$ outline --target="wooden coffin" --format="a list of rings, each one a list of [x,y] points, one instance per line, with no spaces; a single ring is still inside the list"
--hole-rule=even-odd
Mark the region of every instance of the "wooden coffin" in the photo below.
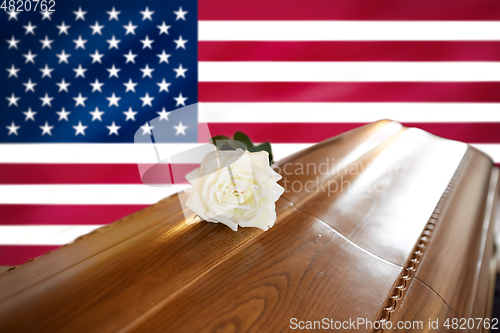
[[[429,322],[440,321],[436,332],[453,330],[444,326],[446,319],[479,318],[488,317],[490,313],[494,265],[494,231],[498,218],[498,171],[487,156],[466,144],[442,139],[417,129],[408,129],[389,121],[379,121],[320,143],[291,157],[277,165],[286,191],[277,203],[278,218],[273,228],[266,232],[253,228],[241,228],[237,233],[220,224],[202,223],[186,225],[185,216],[195,216],[192,212],[182,212],[177,194],[81,238],[68,245],[0,275],[0,332],[277,332],[314,325],[340,322],[344,327],[338,331],[373,332],[381,320],[394,324],[402,320],[422,322],[423,329],[416,327],[407,331],[428,331]],[[344,326],[359,318],[366,320],[366,326]],[[404,331],[386,325],[384,332]],[[481,332],[481,325],[468,331]]]

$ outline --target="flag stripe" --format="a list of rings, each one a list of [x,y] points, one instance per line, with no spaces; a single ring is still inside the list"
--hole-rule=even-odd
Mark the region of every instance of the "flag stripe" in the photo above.
[[[199,102],[206,102],[470,102],[487,102],[491,103],[500,102],[500,82],[199,82]]]
[[[0,266],[12,266],[19,265],[29,260],[37,257],[54,250],[60,247],[59,245],[29,245],[31,246],[23,245],[6,245],[0,244]]]
[[[383,119],[392,119],[405,122],[500,122],[500,103],[199,103],[199,116],[200,122],[209,123],[267,123],[294,122],[298,123],[321,122],[371,122]]]
[[[203,41],[198,43],[198,61],[500,61],[500,42],[494,41],[292,41],[231,41],[227,42],[213,41]]]
[[[98,204],[146,205],[155,203],[162,199],[185,189],[188,185],[167,185],[162,187],[158,187],[143,185],[0,185],[0,201],[4,204],[89,204],[93,205]]]
[[[262,142],[267,141],[281,143],[316,143],[364,125],[363,123],[208,123],[210,132],[228,136],[233,134],[235,128],[243,132],[257,142]],[[441,137],[471,143],[500,143],[500,122],[494,123],[403,123],[404,126],[413,127],[417,127]]]
[[[114,145],[100,144],[27,144],[19,145],[5,144],[0,146],[0,163],[33,163],[37,165],[46,164],[87,164],[135,164],[137,169],[137,175],[139,175],[138,165],[157,162],[157,157],[154,149],[151,145],[131,144],[118,144]],[[179,143],[179,144],[156,144],[159,154],[161,160],[174,156],[176,164],[187,164],[200,163],[204,156],[187,154],[176,155],[188,151],[207,145],[211,146],[207,140],[202,143],[190,144]],[[273,152],[277,161],[295,152],[299,149],[307,148],[311,144],[295,144],[291,145],[287,144],[273,144]]]
[[[400,81],[408,82],[415,81],[496,81],[500,80],[500,62],[358,62],[199,62],[199,81],[215,82],[219,81],[244,82],[261,82],[265,81],[278,82],[326,82],[340,81],[345,82],[377,82]]]
[[[313,0],[272,1],[242,0],[236,1],[232,0],[201,0],[198,4],[198,16],[200,20],[500,20],[500,5],[499,1],[481,0],[432,1],[424,0],[407,1],[393,0],[359,0],[337,1]]]
[[[495,21],[487,22],[482,21],[466,22],[461,21],[449,22],[427,21],[412,22],[396,21],[385,22],[379,21],[374,22],[368,21],[200,21],[199,26],[199,41],[206,41],[437,41],[441,40],[470,41],[500,41],[500,22]]]
[[[0,164],[0,178],[2,185],[57,184],[142,184],[170,184],[170,173],[167,165],[155,165],[160,168],[158,173],[141,180],[138,170],[136,165],[110,164]],[[68,206],[65,211],[60,211],[64,206],[52,206],[34,205],[30,206],[16,205],[0,205],[0,213],[5,219],[1,224],[27,224],[34,215],[29,211],[33,210],[40,213],[40,221],[45,221],[47,216],[58,217],[55,219],[67,222],[66,218],[72,210],[81,222],[75,224],[84,224],[85,219],[81,219],[85,214],[76,211],[77,207],[84,210],[84,206]],[[108,220],[108,216],[114,216],[114,214],[121,214],[122,211],[129,212],[129,210],[118,205],[103,205],[102,219],[97,222],[92,211],[92,204],[89,209],[90,224],[105,224],[113,218]],[[186,184],[185,175],[200,164],[187,164],[185,165],[174,165],[175,177],[175,184]],[[500,162],[500,145],[490,144],[476,146],[490,155],[495,162]],[[299,144],[288,144],[291,153],[299,151],[309,145]],[[48,209],[52,215],[43,214],[44,209]],[[23,212],[28,212],[27,217],[23,217]],[[60,224],[60,222],[50,222],[50,224]],[[73,199],[65,198],[76,202],[78,198]],[[135,210],[136,208],[133,204],[130,209]],[[17,213],[19,218],[15,219]],[[137,207],[144,207],[142,204]],[[39,224],[44,222],[35,222]]]
[[[0,228],[0,244],[7,245],[15,245],[20,244],[31,245],[63,245],[71,242],[80,236],[91,232],[100,227],[102,227],[98,225],[51,225],[41,226],[37,225],[23,226],[2,226]]]
[[[171,169],[175,170],[175,174],[180,174],[185,175],[199,166],[199,164],[176,164],[172,166],[168,164],[141,164],[138,168],[138,164],[34,164],[4,163],[0,165],[0,184],[99,184],[172,184],[172,180],[170,174]],[[179,184],[186,183],[184,177],[174,177],[174,184]],[[149,170],[142,178],[138,170]]]
[[[116,221],[142,209],[149,205],[51,205],[13,204],[11,205],[5,204],[0,204],[0,217],[1,215],[0,225],[67,225],[71,224],[78,225],[104,225]]]

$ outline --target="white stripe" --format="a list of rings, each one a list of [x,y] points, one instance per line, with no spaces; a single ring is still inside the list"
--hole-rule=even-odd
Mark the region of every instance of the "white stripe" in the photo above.
[[[134,159],[132,156],[125,153],[134,149],[135,144],[119,144],[115,145],[97,144],[77,144],[73,145],[67,144],[21,144],[17,145],[13,144],[0,145],[0,161],[4,163],[155,163],[155,156],[146,156],[142,159]],[[287,156],[314,145],[313,144],[295,144],[272,144],[273,153],[277,162]],[[488,153],[493,157],[495,162],[500,162],[500,144],[475,144],[474,146]],[[187,148],[182,144],[171,144],[168,150],[181,151],[181,148]],[[470,113],[479,117],[481,113],[475,108]],[[192,144],[190,148],[200,147],[203,144]],[[313,118],[315,113],[308,109],[307,111]],[[334,120],[343,122],[341,114],[338,119]],[[202,160],[202,156],[198,156],[198,163]],[[293,121],[293,115],[286,119]],[[267,113],[266,116],[271,118],[271,113]],[[206,105],[209,103],[205,103],[201,105]]]
[[[292,123],[363,122],[372,122],[382,119],[389,119],[401,122],[500,122],[500,104],[490,103],[199,103],[199,121],[210,123]]]
[[[450,81],[498,81],[500,77],[500,62],[199,62],[199,81],[204,82],[277,82],[385,82]]]
[[[4,144],[0,146],[0,163],[157,163],[155,151],[151,145],[123,144]],[[158,144],[160,158],[173,155],[203,146],[204,144]],[[282,159],[292,153],[310,146],[310,144],[273,144],[272,147],[276,160]],[[188,157],[175,162],[179,163],[200,163],[203,157],[197,155],[192,158]]]
[[[152,204],[172,194],[176,193],[185,189],[189,185],[177,185],[166,187],[152,187],[144,185],[0,185],[0,202],[4,204]],[[488,154],[496,163],[500,163],[500,144],[483,145],[472,145]],[[289,145],[288,153],[293,153],[305,147],[302,145]]]
[[[147,144],[2,144],[0,147],[0,162],[7,163],[157,163],[157,160],[153,145]],[[200,144],[181,144],[157,144],[156,147],[163,153],[169,156],[177,154],[200,146]]]
[[[100,227],[100,225],[75,225],[71,226],[67,225],[48,225],[44,226],[34,225],[28,226],[0,226],[0,245],[63,245],[71,242],[80,236],[84,235]]]
[[[0,203],[5,204],[153,204],[168,196],[183,190],[189,185],[176,185],[165,187],[155,187],[144,185],[0,185]]]
[[[490,156],[494,163],[500,163],[500,144],[472,144],[472,146]]]
[[[403,40],[407,41],[428,40],[500,40],[500,22],[494,21],[489,22],[477,21],[199,21],[199,41],[343,41],[358,40],[362,41]]]

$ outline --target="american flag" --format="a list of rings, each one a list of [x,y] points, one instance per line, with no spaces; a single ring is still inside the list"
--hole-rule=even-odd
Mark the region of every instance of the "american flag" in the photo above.
[[[363,0],[303,0],[261,1],[207,0],[203,1],[98,1],[59,1],[49,19],[42,13],[6,14],[1,21],[2,63],[6,70],[1,78],[3,101],[0,118],[0,183],[0,245],[0,265],[15,265],[68,242],[80,235],[140,209],[179,189],[181,185],[164,188],[149,187],[141,183],[136,163],[155,163],[150,157],[134,155],[133,134],[148,121],[163,114],[170,125],[172,140],[165,144],[169,150],[180,151],[206,142],[210,135],[231,135],[236,131],[243,131],[255,142],[271,141],[276,160],[312,144],[373,121],[388,118],[435,133],[440,136],[473,144],[500,161],[500,1],[476,0],[435,1]],[[163,113],[197,101],[199,114],[174,119]]]

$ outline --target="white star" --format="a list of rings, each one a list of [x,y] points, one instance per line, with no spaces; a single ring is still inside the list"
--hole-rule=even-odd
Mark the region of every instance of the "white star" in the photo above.
[[[92,121],[96,120],[102,121],[102,120],[101,116],[105,113],[104,112],[99,110],[97,106],[94,111],[89,112],[92,116]]]
[[[15,19],[16,21],[18,20],[17,16],[19,13],[20,12],[12,11],[8,11],[7,13],[9,16],[8,21],[12,20],[10,19]]]
[[[11,49],[13,46],[15,49],[19,49],[18,48],[17,44],[21,41],[20,40],[16,40],[14,36],[12,35],[11,39],[10,40],[6,40],[9,45],[8,49]]]
[[[80,120],[77,126],[73,126],[73,127],[75,130],[76,131],[75,136],[78,136],[76,135],[81,134],[85,136],[85,130],[86,130],[88,126],[83,126]]]
[[[50,12],[46,10],[47,11],[40,11],[40,14],[42,14],[42,21],[46,19],[49,19],[47,20],[51,21],[51,16],[53,13],[54,12]]]
[[[114,91],[111,97],[106,97],[106,98],[109,102],[108,108],[109,107],[111,107],[113,105],[117,107],[119,107],[118,102],[120,99],[121,101],[121,97],[116,97]]]
[[[75,71],[76,75],[75,74],[75,78],[78,78],[80,76],[84,78],[85,78],[85,72],[88,70],[84,68],[83,69],[80,63],[78,67],[79,68],[74,68],[73,71]]]
[[[126,92],[131,91],[133,91],[135,94],[135,85],[136,87],[137,83],[132,82],[131,78],[130,78],[128,83],[123,83],[126,87]]]
[[[146,122],[145,125],[144,125],[140,127],[143,131],[142,135],[149,134],[153,133],[152,132],[152,129],[155,127],[151,126],[150,126],[148,122]]]
[[[165,107],[164,109],[163,107],[161,112],[157,112],[160,116],[159,122],[160,121],[163,119],[167,120],[166,121],[170,120],[168,118],[168,112],[166,112]]]
[[[42,44],[42,49],[47,48],[51,49],[51,44],[52,44],[54,40],[49,40],[47,35],[46,34],[45,39],[41,40],[39,40],[43,45]]]
[[[102,33],[101,31],[104,27],[104,25],[99,25],[98,21],[96,21],[95,24],[96,25],[92,25],[88,26],[94,31],[92,31],[92,35],[97,34],[102,35]]]
[[[105,126],[107,127],[109,131],[109,135],[115,134],[118,135],[118,129],[122,127],[120,126],[116,126],[115,122],[113,121],[111,126]]]
[[[73,97],[73,98],[75,101],[76,102],[75,107],[79,106],[80,105],[84,107],[85,107],[85,101],[89,98],[85,97],[82,97],[82,95],[80,92],[78,97]]]
[[[113,77],[114,75],[117,79],[118,77],[118,72],[122,70],[120,69],[115,67],[114,63],[112,67],[112,68],[107,69],[107,70],[109,73],[109,78]]]
[[[54,69],[49,68],[47,63],[44,68],[40,68],[40,71],[42,71],[42,78],[46,76],[49,76],[47,77],[51,78],[51,73]]]
[[[61,110],[61,111],[55,113],[59,115],[59,117],[58,121],[60,121],[64,119],[64,120],[69,121],[68,116],[71,112],[65,110],[64,106]]]
[[[36,83],[32,83],[31,79],[30,77],[27,83],[23,83],[24,86],[26,87],[25,92],[26,92],[30,91],[35,92],[34,87],[38,84]]]
[[[180,134],[184,135],[184,136],[186,135],[185,130],[189,127],[187,126],[183,126],[182,121],[181,123],[180,121],[178,126],[173,126],[176,130],[176,136]]]
[[[147,37],[143,40],[140,40],[141,43],[143,43],[143,48],[141,49],[143,49],[147,48],[152,49],[152,48],[151,44],[155,41],[154,40],[150,40],[148,36],[145,36]]]
[[[9,78],[13,76],[17,78],[18,78],[17,72],[21,71],[20,70],[19,68],[15,68],[14,64],[12,64],[11,68],[6,68],[6,71],[10,72],[9,73],[8,79]]]
[[[160,87],[159,92],[160,92],[164,91],[169,92],[168,88],[171,84],[172,83],[167,83],[163,77],[163,81],[156,84]]]
[[[85,49],[85,44],[87,41],[88,40],[83,40],[80,34],[79,37],[77,40],[73,40],[73,42],[76,44],[75,49],[76,49],[80,48]]]
[[[59,88],[59,94],[62,91],[69,92],[67,88],[71,84],[66,82],[65,81],[64,77],[61,82],[62,83],[57,83],[56,81],[56,84]]]
[[[25,117],[25,121],[28,121],[30,119],[33,121],[35,121],[34,115],[38,113],[37,112],[33,112],[31,108],[30,106],[28,109],[29,110],[22,113],[24,114],[26,118]]]
[[[178,78],[180,76],[184,77],[185,78],[186,78],[185,73],[188,69],[186,68],[185,70],[182,66],[182,64],[180,64],[178,68],[174,68],[173,70],[177,73],[176,78]]]
[[[122,40],[118,40],[115,38],[115,34],[114,36],[113,34],[112,39],[108,40],[106,40],[109,44],[109,49],[114,48],[118,49],[118,43],[122,42],[120,41]]]
[[[126,30],[125,36],[126,35],[128,35],[130,33],[134,35],[135,35],[135,30],[138,26],[137,25],[133,25],[131,21],[129,21],[128,25],[123,25],[123,29],[124,27]]]
[[[186,20],[185,15],[189,12],[187,11],[183,11],[181,6],[179,9],[179,11],[174,11],[174,12],[176,15],[176,21],[180,19],[184,20],[185,22]]]
[[[53,97],[49,97],[47,92],[46,94],[45,92],[45,95],[46,96],[38,98],[42,101],[42,107],[46,105],[48,105],[49,107],[53,106],[51,104],[51,102],[54,98]]]
[[[137,57],[137,54],[133,54],[131,50],[130,49],[128,54],[124,54],[124,57],[126,57],[126,63],[131,62],[135,64],[135,57]]]
[[[26,65],[29,61],[30,62],[34,64],[35,63],[34,58],[38,55],[36,54],[32,54],[30,49],[29,52],[27,54],[23,54],[23,58],[24,57],[26,58],[25,63]]]
[[[185,102],[188,98],[187,97],[183,97],[181,92],[179,95],[179,97],[174,97],[174,101],[175,100],[177,101],[176,106],[183,105],[181,106],[185,106]]]
[[[102,92],[101,88],[104,84],[105,83],[100,83],[98,79],[96,78],[95,82],[94,83],[90,83],[90,84],[93,88],[92,92],[96,91],[96,90],[100,92]]]
[[[182,39],[182,36],[180,35],[178,40],[174,40],[174,41],[177,45],[176,44],[176,49],[181,48],[186,49],[185,44],[189,41],[187,40]]]
[[[76,20],[83,19],[81,20],[85,21],[85,17],[84,17],[87,13],[87,11],[82,11],[81,7],[79,7],[78,11],[73,11],[73,12],[76,16],[75,21],[78,21]]]
[[[118,21],[118,15],[122,12],[120,11],[116,11],[114,6],[112,9],[112,11],[108,11],[106,12],[110,17],[109,16],[109,20],[110,22],[113,18],[114,19]]]
[[[161,54],[157,54],[157,55],[160,59],[159,62],[160,65],[163,62],[169,63],[168,59],[171,55],[170,54],[166,54],[164,49]]]
[[[47,121],[46,121],[44,126],[39,126],[42,130],[42,136],[46,134],[51,135],[51,130],[55,127],[53,126],[49,126]]]
[[[97,62],[102,63],[101,60],[101,58],[105,55],[103,54],[99,54],[98,50],[96,48],[96,50],[94,54],[90,54],[90,56],[91,56],[93,60],[92,59],[92,63]]]
[[[163,20],[162,25],[157,25],[157,28],[160,29],[159,35],[162,35],[160,34],[164,33],[168,35],[168,29],[172,27],[170,26],[165,24],[165,20],[164,22]]]
[[[25,25],[22,27],[26,29],[25,35],[27,35],[29,33],[33,34],[34,35],[35,35],[34,30],[37,26],[31,24],[31,21],[29,21],[28,25]]]
[[[56,55],[59,59],[59,64],[63,62],[66,62],[64,63],[68,64],[68,58],[72,55],[70,54],[65,53],[65,52],[64,48],[60,54],[56,54]]]
[[[126,121],[130,119],[134,121],[135,121],[135,116],[138,112],[132,110],[132,107],[129,107],[128,111],[125,111],[122,113],[126,115]]]
[[[60,35],[64,33],[64,34],[68,35],[68,29],[72,26],[68,25],[65,25],[65,23],[63,20],[62,23],[63,24],[56,26],[59,30],[58,36],[59,35]]]
[[[10,105],[15,105],[16,107],[18,106],[17,101],[21,99],[20,98],[15,96],[13,92],[11,96],[12,97],[6,97],[6,98],[9,102],[8,107],[12,106]]]
[[[150,8],[146,7],[145,11],[140,11],[140,12],[143,16],[142,21],[143,19],[143,21],[147,19],[151,21],[152,21],[152,16],[154,13],[154,11],[149,11],[149,9]]]
[[[13,123],[12,121],[11,126],[6,126],[6,127],[9,131],[8,135],[10,136],[11,134],[15,134],[17,137],[18,133],[17,131],[20,127],[21,126],[16,126],[14,122]]]
[[[154,99],[154,97],[150,97],[148,93],[145,93],[147,94],[143,97],[140,97],[140,99],[141,99],[143,103],[142,106],[148,105],[148,106],[152,107],[152,104],[151,103]]]
[[[143,72],[143,74],[142,78],[145,78],[147,76],[151,78],[152,78],[152,75],[151,74],[154,70],[154,68],[149,68],[148,64],[146,64],[146,67],[142,69],[139,70]]]

